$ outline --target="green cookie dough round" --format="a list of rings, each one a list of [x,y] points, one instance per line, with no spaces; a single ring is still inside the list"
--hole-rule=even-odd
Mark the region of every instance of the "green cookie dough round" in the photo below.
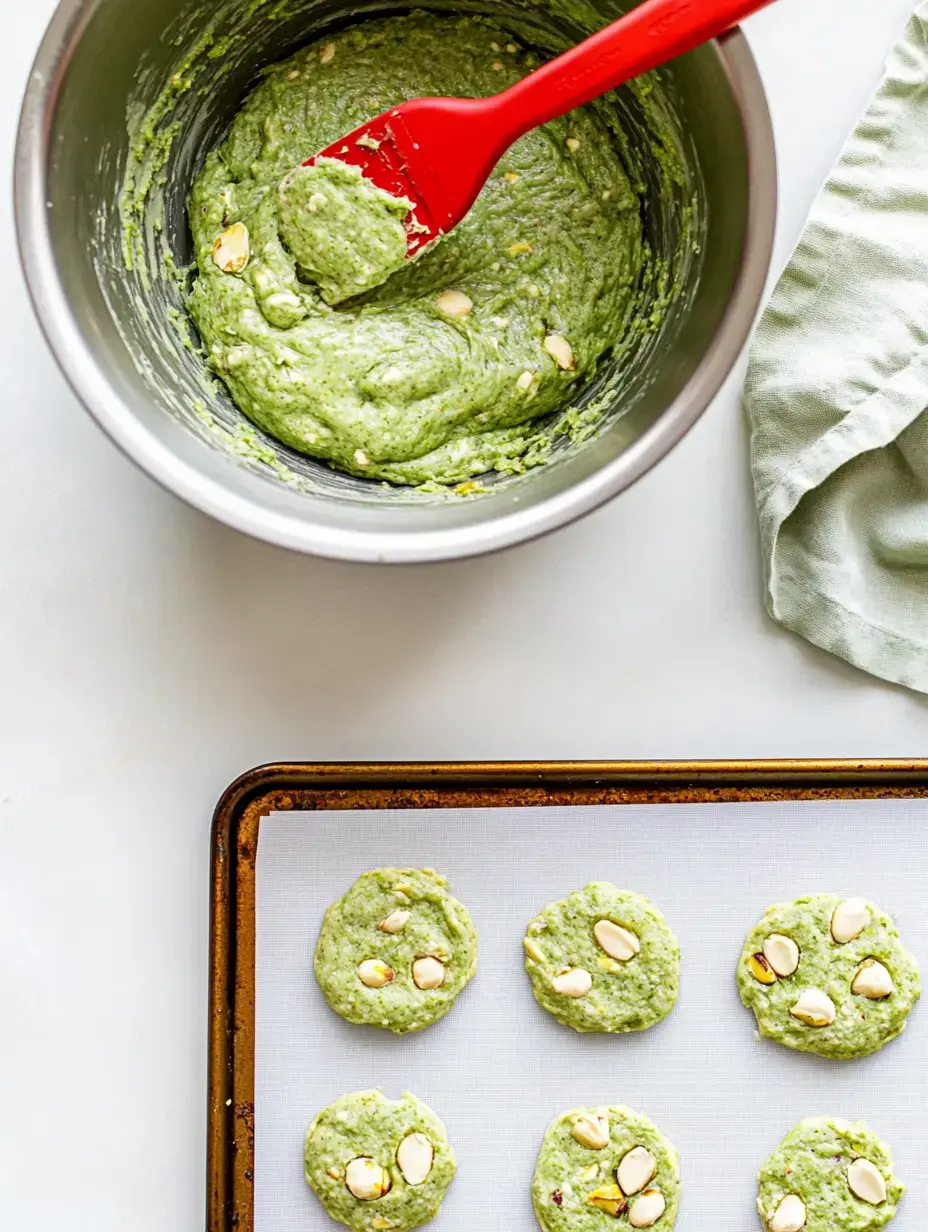
[[[791,1048],[834,1058],[854,1058],[874,1053],[901,1032],[922,988],[916,959],[903,947],[891,918],[869,900],[819,894],[772,906],[747,937],[736,974],[743,1004],[754,1012],[760,1034]]]
[[[618,1217],[631,1228],[653,1228],[669,1232],[676,1220],[680,1194],[679,1160],[676,1149],[647,1117],[624,1106],[603,1106],[570,1110],[553,1120],[545,1133],[532,1181],[532,1199],[537,1218],[545,1232],[605,1232]]]
[[[427,1106],[410,1093],[395,1102],[373,1090],[344,1095],[317,1115],[308,1129],[304,1152],[304,1176],[330,1216],[358,1232],[377,1232],[382,1229],[406,1232],[433,1219],[455,1174],[455,1158],[443,1124]]]
[[[424,1029],[446,1014],[477,968],[477,937],[468,912],[446,889],[445,879],[429,869],[380,868],[361,875],[344,897],[327,909],[315,952],[315,974],[329,1006],[347,1021],[388,1029],[398,1034]]]
[[[794,1127],[764,1164],[758,1176],[758,1210],[767,1232],[866,1232],[882,1228],[896,1214],[896,1206],[905,1188],[893,1175],[890,1150],[861,1122],[851,1123],[835,1118],[807,1118]]]
[[[642,895],[620,890],[608,882],[595,882],[544,908],[529,924],[524,941],[526,964],[536,1001],[561,1023],[581,1032],[627,1032],[643,1030],[663,1019],[673,1007],[678,995],[680,955],[679,946],[660,911]]]

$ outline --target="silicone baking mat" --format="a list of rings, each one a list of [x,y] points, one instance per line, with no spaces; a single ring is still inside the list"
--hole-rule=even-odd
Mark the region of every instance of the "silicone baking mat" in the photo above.
[[[753,1017],[740,1004],[732,975],[744,936],[769,903],[821,890],[870,896],[895,915],[906,944],[928,970],[928,806],[919,799],[586,807],[290,812],[264,817],[259,827],[255,880],[254,1232],[304,1232],[334,1228],[302,1178],[302,1145],[307,1124],[316,1111],[344,1092],[377,1086],[393,1097],[409,1089],[427,1102],[444,1121],[458,1156],[458,1175],[434,1225],[436,1232],[472,1232],[475,1225],[512,1232],[536,1232],[528,1189],[542,1133],[555,1114],[582,1103],[626,1103],[649,1114],[682,1154],[683,1198],[677,1229],[741,1232],[761,1227],[754,1211],[756,1169],[791,1126],[803,1116],[827,1114],[864,1120],[894,1148],[897,1173],[909,1186],[893,1229],[914,1232],[928,1228],[928,1067],[928,1004],[917,1007],[903,1036],[874,1057],[843,1064],[795,1053],[755,1038]],[[326,1007],[312,975],[312,953],[324,909],[363,871],[384,864],[436,867],[472,913],[480,940],[480,971],[447,1017],[423,1033],[403,1038],[343,1022]],[[682,978],[679,1005],[665,1022],[640,1035],[579,1035],[562,1027],[535,1005],[524,970],[521,943],[526,923],[540,906],[596,878],[647,894],[663,910],[682,945]]]

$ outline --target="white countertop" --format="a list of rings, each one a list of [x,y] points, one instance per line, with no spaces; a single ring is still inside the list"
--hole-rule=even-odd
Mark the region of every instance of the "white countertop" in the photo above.
[[[576,526],[501,556],[446,566],[380,569],[306,559],[247,540],[181,505],[125,462],[81,410],[58,374],[34,323],[16,266],[9,201],[0,204],[0,248],[7,273],[0,309],[2,554],[0,760],[0,1226],[11,1232],[174,1232],[202,1227],[204,1185],[208,832],[212,805],[227,782],[254,763],[278,759],[636,758],[919,755],[928,750],[928,704],[919,696],[876,682],[775,627],[762,612],[758,550],[739,393],[743,364],[688,439],[636,488]],[[904,0],[781,0],[747,27],[769,91],[779,148],[782,200],[774,268],[783,266],[813,197],[880,74],[881,63],[911,5]],[[5,5],[2,141],[9,151],[21,89],[53,0]]]

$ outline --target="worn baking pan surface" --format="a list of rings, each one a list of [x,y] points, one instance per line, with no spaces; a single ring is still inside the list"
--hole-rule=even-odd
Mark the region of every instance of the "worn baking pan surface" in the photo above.
[[[209,1229],[280,1232],[331,1226],[300,1178],[301,1136],[313,1112],[341,1092],[371,1085],[417,1091],[446,1120],[461,1168],[440,1219],[445,1232],[472,1228],[474,1217],[520,1232],[534,1227],[527,1189],[538,1141],[548,1118],[580,1102],[625,1101],[650,1113],[682,1150],[684,1167],[683,1229],[707,1222],[709,1196],[724,1191],[728,1205],[713,1225],[721,1232],[758,1226],[751,1205],[755,1168],[795,1120],[816,1113],[866,1117],[896,1147],[899,1173],[913,1186],[895,1226],[902,1232],[927,1226],[928,1202],[920,1182],[928,1135],[916,1110],[926,1104],[925,1029],[917,1009],[910,1032],[876,1057],[839,1066],[754,1041],[750,1016],[739,1006],[732,975],[743,935],[770,900],[819,889],[867,893],[898,914],[906,941],[924,963],[928,957],[928,933],[922,906],[928,855],[923,817],[928,771],[924,764],[669,765],[273,767],[238,780],[219,806],[214,830]],[[474,914],[481,941],[481,971],[448,1018],[420,1036],[404,1039],[344,1024],[327,1010],[311,978],[312,947],[323,908],[368,867],[393,862],[439,866]],[[646,892],[662,907],[684,946],[681,1004],[663,1025],[636,1037],[578,1037],[550,1020],[533,1002],[521,965],[521,932],[541,904],[597,876]],[[508,1134],[492,1118],[500,1106],[519,1110]],[[455,809],[422,819],[416,808]],[[503,1185],[488,1183],[505,1159]],[[869,800],[852,808],[828,801]]]

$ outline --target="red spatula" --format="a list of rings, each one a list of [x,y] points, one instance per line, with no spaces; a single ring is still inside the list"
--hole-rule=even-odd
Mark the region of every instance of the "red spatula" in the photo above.
[[[773,0],[645,0],[629,14],[538,69],[500,94],[482,99],[418,98],[385,112],[323,150],[304,165],[310,165],[320,156],[359,166],[377,187],[415,203],[406,220],[408,257],[453,228],[466,215],[503,152],[523,134],[720,35]]]

